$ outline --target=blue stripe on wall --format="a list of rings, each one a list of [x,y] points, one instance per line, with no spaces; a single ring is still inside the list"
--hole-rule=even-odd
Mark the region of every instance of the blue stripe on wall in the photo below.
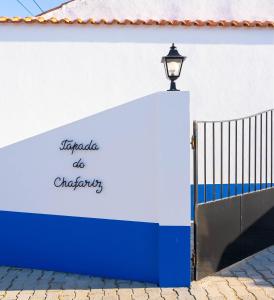
[[[271,187],[271,183],[265,184],[267,183],[262,183],[262,187],[261,185],[257,183],[256,185],[253,183],[250,184],[250,188],[248,183],[245,183],[243,187],[242,188],[242,184],[230,184],[230,195],[228,192],[229,188],[229,184],[223,184],[223,193],[222,198],[233,196],[237,194],[241,194],[242,193],[242,189],[244,186],[243,192],[245,193],[249,191],[249,187],[251,192],[257,190],[263,189]],[[206,195],[207,201],[209,201],[213,200],[213,184],[207,184],[206,187]],[[198,187],[198,203],[203,203],[204,201],[204,184],[199,184]],[[191,204],[192,202],[191,218],[193,221],[194,211],[194,185],[191,185]],[[215,199],[217,200],[221,198],[221,184],[215,184]]]
[[[77,273],[98,276],[143,281],[174,286],[179,284],[183,286],[189,286],[190,242],[189,227],[171,227],[167,229],[155,223],[124,221],[36,214],[0,211],[0,230],[2,245],[0,249],[0,265],[14,266]],[[159,246],[163,248],[159,252]]]

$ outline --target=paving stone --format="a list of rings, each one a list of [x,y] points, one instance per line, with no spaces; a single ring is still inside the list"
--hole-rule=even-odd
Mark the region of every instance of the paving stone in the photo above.
[[[253,268],[257,271],[266,271],[268,269],[267,266],[267,265],[269,262],[267,263],[256,263],[252,264]]]
[[[102,278],[96,278],[98,277],[94,278],[91,280],[91,288],[94,289],[101,289],[103,288],[105,283],[104,282]]]
[[[155,286],[150,284],[148,285],[142,282],[140,282],[132,281],[130,284],[132,288],[140,288],[151,287],[155,287]]]
[[[274,262],[270,262],[269,260],[269,264],[268,262],[267,266],[269,269],[273,269],[274,267]]]
[[[31,284],[31,285],[27,282],[25,282],[24,286],[28,288],[32,287],[31,288],[33,289],[38,290],[45,290],[49,289],[50,285],[50,283],[45,281],[42,281],[38,280],[35,284]]]
[[[44,290],[35,290],[33,294],[30,299],[33,300],[47,299],[46,298],[46,291]]]
[[[271,283],[263,278],[260,279],[259,277],[258,279],[254,279],[255,284],[258,286],[267,286],[271,287]]]
[[[239,298],[236,296],[236,292],[230,287],[229,286],[227,282],[216,282],[215,284],[217,289],[218,289],[220,293],[224,295],[226,299],[232,300],[236,299],[235,300]]]
[[[148,296],[149,295],[145,294],[140,295],[142,294],[137,295],[133,294],[132,296],[132,300],[148,300]]]
[[[245,271],[236,271],[232,273],[238,278],[243,278],[247,277],[247,275]]]
[[[152,300],[157,300],[166,299],[164,298],[163,298],[159,290],[159,293],[151,293],[153,294],[149,293],[148,294],[149,298],[147,299]]]
[[[119,300],[119,299],[118,295],[105,295],[103,298],[103,300]]]
[[[255,295],[253,295],[249,293],[250,294],[243,295],[242,294],[240,298],[237,299],[248,300],[252,300],[257,299],[253,296]]]
[[[265,300],[270,300],[272,299],[268,297],[262,289],[259,289],[253,288],[252,287],[247,289],[257,298],[254,299]]]
[[[261,254],[262,256],[267,258],[268,259],[272,260],[273,258],[273,253],[268,250],[266,251],[262,251]]]
[[[166,297],[175,295],[176,296],[177,294],[173,288],[161,288],[161,292],[162,296],[166,296]]]
[[[248,277],[254,280],[261,279],[263,278],[262,274],[258,272],[254,271],[256,272],[249,273],[251,272],[247,272]]]
[[[117,282],[117,287],[120,289],[131,289],[131,284],[128,282]]]
[[[219,291],[217,287],[214,283],[214,282],[210,283],[206,283],[202,284],[202,287],[206,290],[208,298],[213,299],[213,298],[216,299],[225,299],[224,297]]]
[[[268,279],[268,283],[269,281],[274,287],[274,279]]]
[[[191,295],[188,288],[176,288],[175,290],[178,296],[178,300],[193,300],[195,299],[193,295]]]
[[[119,289],[118,291],[118,295],[120,300],[131,300],[132,298],[133,291],[132,290],[127,288],[122,288],[124,289]]]
[[[27,269],[0,267],[0,300],[161,300],[195,300],[211,299],[218,300],[226,299],[231,300],[237,299],[252,300],[256,299],[263,300],[274,299],[274,246],[263,251],[215,274],[196,282],[192,282],[190,289],[186,288],[160,288],[153,284],[132,281],[108,279],[64,273],[51,272]]]
[[[215,282],[226,282],[226,278],[222,276],[218,276],[214,275],[216,276],[208,276],[205,278],[199,281],[200,284],[204,284],[205,283],[209,284]]]
[[[89,293],[91,295],[96,295],[96,294],[100,295],[104,295],[104,293],[103,289],[91,289]]]
[[[132,300],[132,295],[119,295],[119,300]]]
[[[9,268],[5,267],[0,267],[0,279],[4,278],[4,276],[6,276],[8,272]]]
[[[243,286],[242,282],[240,280],[239,281],[237,277],[227,277],[226,279],[228,283],[229,286]]]
[[[162,298],[170,300],[177,300],[177,294],[173,288],[161,288],[161,294]]]
[[[274,299],[274,288],[272,287],[262,287],[262,288],[267,296],[272,299]]]
[[[104,288],[106,289],[110,289],[115,288],[113,289],[117,288],[117,284],[115,280],[109,279],[105,279],[104,282]]]
[[[89,298],[93,300],[94,299],[99,300],[103,299],[104,293],[105,292],[101,289],[91,289],[89,293]]]
[[[61,300],[72,300],[75,298],[73,296],[65,295],[60,295],[58,299]]]
[[[141,296],[145,295],[144,296],[148,297],[146,292],[145,288],[134,288],[132,289],[133,295],[133,297]]]
[[[104,295],[106,296],[110,296],[117,297],[117,293],[118,289],[104,289]]]
[[[62,291],[62,295],[65,296],[75,296],[75,290],[70,289],[66,289]],[[88,293],[90,292],[89,290]]]
[[[265,250],[267,251],[273,254],[274,254],[274,245],[269,247]]]
[[[245,285],[241,283],[241,285],[228,285],[235,291],[236,295],[240,298],[251,299],[256,299],[253,295],[253,294],[248,291]]]
[[[148,295],[149,295],[149,299],[162,299],[161,290],[160,288],[146,288],[145,290]]]
[[[17,297],[17,300],[29,300],[33,294],[33,293],[20,292]]]
[[[12,298],[12,299],[17,297],[17,295],[21,292],[17,290],[15,291],[7,291],[5,295],[6,298]]]
[[[207,293],[202,287],[197,284],[192,284],[191,289],[190,287],[190,292],[194,297],[194,298],[202,300],[204,299],[208,299],[207,294]]]
[[[47,295],[46,299],[49,300],[59,300],[59,295],[57,294],[50,294],[48,295]]]
[[[260,265],[260,263],[262,264],[269,263],[269,260],[263,253],[257,256],[255,254],[253,261],[254,264],[259,263]]]
[[[41,280],[46,280],[51,281],[53,278],[54,272],[52,271],[42,271],[40,275],[40,276],[37,277]]]
[[[217,276],[233,276],[233,273],[229,270],[227,268],[225,269],[224,269],[216,273]]]
[[[244,265],[243,270],[247,275],[252,274],[257,274],[256,268],[255,270],[254,267],[253,267],[249,265],[246,266],[245,267]]]
[[[89,291],[87,290],[76,290],[75,293],[75,298],[73,299],[80,300],[89,300]]]

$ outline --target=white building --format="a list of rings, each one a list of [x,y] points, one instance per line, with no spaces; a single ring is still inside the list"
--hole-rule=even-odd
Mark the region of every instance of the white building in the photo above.
[[[43,214],[51,215],[49,222],[53,234],[46,240],[51,247],[58,239],[60,231],[58,216],[52,220],[53,215],[80,217],[87,216],[89,224],[105,235],[111,227],[116,229],[123,242],[132,242],[132,248],[137,249],[131,237],[136,228],[119,225],[92,224],[98,219],[113,219],[96,213],[102,209],[95,203],[99,199],[91,197],[92,205],[86,203],[87,197],[70,196],[66,207],[63,196],[61,205],[46,206],[47,197],[58,201],[56,191],[47,193],[47,189],[40,188],[41,178],[55,170],[52,161],[58,161],[66,169],[61,156],[49,150],[58,145],[60,134],[68,134],[67,127],[83,139],[89,139],[89,121],[78,121],[88,117],[93,125],[98,125],[94,131],[101,140],[107,135],[109,144],[113,135],[122,136],[114,130],[128,127],[123,116],[123,127],[115,117],[110,130],[100,119],[106,111],[123,104],[134,106],[133,100],[168,89],[169,83],[165,77],[161,57],[167,54],[171,43],[175,43],[180,53],[187,57],[182,70],[182,76],[177,81],[177,88],[190,92],[190,121],[235,118],[272,108],[274,103],[274,4],[272,0],[233,1],[221,0],[196,1],[184,0],[123,1],[73,0],[36,18],[0,17],[1,95],[0,125],[1,131],[0,153],[1,163],[1,181],[6,183],[0,199],[1,210],[10,212],[2,217],[4,227],[12,219],[14,225],[10,227],[9,236],[15,236],[3,257],[16,247],[16,241],[21,241],[27,233],[38,244],[39,236],[27,230],[33,227],[33,222],[44,222]],[[128,207],[130,218],[119,218],[122,208],[115,211],[116,197],[111,212],[114,220],[133,221],[142,223],[135,240],[145,244],[136,250],[136,265],[122,275],[126,278],[149,280],[164,284],[189,285],[189,250],[184,253],[185,278],[159,278],[157,262],[153,247],[158,243],[158,230],[156,225],[162,225],[158,217],[164,215],[164,205],[150,203],[148,207],[156,209],[148,210],[142,217],[136,212],[136,221],[133,216],[136,211],[147,207],[129,205]],[[189,196],[186,191],[185,211],[178,210],[178,215],[182,215],[181,221],[172,218],[172,213],[163,225],[174,230],[173,235],[177,239],[177,230],[184,231],[182,243],[185,249],[189,249]],[[191,137],[183,130],[192,131],[186,114],[184,129],[178,126],[178,140],[182,137],[185,147],[173,138],[167,139],[167,146],[185,150],[184,165],[186,177],[181,174],[175,180],[178,188],[180,180],[184,180],[184,189],[189,176],[189,165],[188,144]],[[30,265],[26,256],[13,252],[17,265],[43,267],[56,256],[61,259],[63,254],[60,249],[57,254],[52,252],[46,257],[46,264],[37,256]],[[81,240],[86,238],[89,230],[78,222],[65,220],[63,224],[69,229],[63,241],[71,235],[78,236],[72,228],[80,229]],[[147,187],[141,192],[159,192],[157,184],[150,190],[148,180],[159,180],[150,164],[151,173],[147,172],[142,182]],[[104,260],[99,246],[83,243],[81,247],[87,247],[102,265]],[[142,166],[148,157],[146,151],[134,153],[132,158],[137,166]],[[139,113],[142,132],[145,136],[145,123],[149,127],[147,111],[140,109]],[[127,183],[134,179],[129,172],[125,174],[119,171],[112,174],[116,181],[119,176]],[[98,275],[119,276],[109,266],[109,260]],[[51,268],[68,270],[65,260],[48,264]],[[30,149],[36,149],[40,154],[46,174],[38,168],[40,159]],[[16,232],[21,223],[30,225],[21,236]],[[177,254],[166,254],[164,245],[159,255],[160,262],[167,255],[177,258]],[[121,264],[124,253],[117,245],[115,255]],[[176,128],[170,114],[163,126],[170,120],[170,133]],[[32,217],[17,216],[16,211],[33,213]],[[178,156],[167,151],[163,156],[167,155],[177,163]],[[8,184],[12,179],[19,183],[16,191]],[[80,256],[76,246],[65,258],[70,259],[73,252]],[[85,124],[80,133],[72,124]],[[158,244],[166,244],[166,231]],[[151,261],[148,269],[138,262]],[[22,163],[23,157],[31,161],[29,170],[28,164]],[[176,96],[163,92],[163,99]],[[84,265],[86,260],[82,259],[74,264]],[[183,261],[179,254],[175,265]],[[129,197],[126,193],[123,199],[125,205]],[[187,94],[182,93],[184,101],[188,101]],[[46,226],[38,227],[45,234]],[[144,253],[148,253],[147,260],[142,260]],[[101,173],[98,161],[95,169]],[[26,249],[26,254],[30,250],[34,253],[38,249]],[[167,266],[159,264],[163,272]],[[151,137],[157,134],[151,128]],[[106,158],[100,157],[101,166]],[[104,255],[112,257],[106,249]],[[11,262],[9,257],[1,263]],[[149,243],[142,241],[143,234]],[[160,153],[150,153],[152,158]],[[136,142],[133,138],[131,151]],[[59,228],[54,236],[55,225]],[[137,117],[132,112],[132,121]],[[105,203],[106,212],[110,204]],[[17,172],[10,172],[13,167]],[[128,235],[131,239],[123,240]],[[94,239],[99,243],[100,237]]]
[[[2,136],[1,147],[6,145],[92,114],[154,92],[166,90],[169,84],[165,77],[163,66],[160,62],[162,56],[167,54],[171,42],[175,42],[181,54],[187,56],[182,71],[182,75],[177,84],[179,89],[191,91],[191,119],[224,119],[237,117],[264,110],[273,106],[274,47],[273,14],[273,1],[195,1],[195,7],[192,1],[130,1],[125,6],[124,1],[80,1],[74,0],[36,19],[2,18],[0,27],[2,66],[2,99],[4,107],[1,111],[1,128],[9,126],[9,134]],[[22,115],[27,116],[19,133],[14,119],[19,120]],[[31,113],[26,103],[30,104],[32,108]],[[60,115],[59,110],[67,109]],[[82,20],[77,20],[74,12]],[[54,19],[45,21],[49,16]]]

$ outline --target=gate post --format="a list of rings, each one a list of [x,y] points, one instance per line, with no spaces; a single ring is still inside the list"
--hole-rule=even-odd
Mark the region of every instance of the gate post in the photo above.
[[[198,147],[198,123],[195,121],[193,121],[193,133],[191,141],[191,144],[193,152],[193,193],[194,203],[191,205],[194,205],[194,214],[193,235],[193,239],[192,258],[192,262],[193,270],[194,280],[196,280],[196,265],[197,261],[196,256],[196,246],[197,240],[196,238],[197,234],[197,230],[196,226],[197,222],[196,213],[196,209],[198,202],[198,151],[197,153]]]
[[[189,92],[165,92],[159,94],[157,109],[158,127],[157,146],[157,161],[158,175],[157,182],[159,226],[159,255],[158,259],[159,273],[159,285],[164,287],[173,286],[189,286],[191,277],[190,238],[190,178],[190,147],[189,143],[190,129],[189,122],[190,118],[189,113]]]

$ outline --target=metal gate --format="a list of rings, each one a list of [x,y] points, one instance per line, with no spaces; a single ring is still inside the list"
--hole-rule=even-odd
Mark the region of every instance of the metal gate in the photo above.
[[[198,279],[224,268],[256,252],[274,244],[274,196],[273,173],[273,109],[239,119],[216,121],[194,121],[192,142],[193,156],[193,172],[194,184],[193,188],[194,198],[194,250],[193,254],[194,272],[194,277]]]

